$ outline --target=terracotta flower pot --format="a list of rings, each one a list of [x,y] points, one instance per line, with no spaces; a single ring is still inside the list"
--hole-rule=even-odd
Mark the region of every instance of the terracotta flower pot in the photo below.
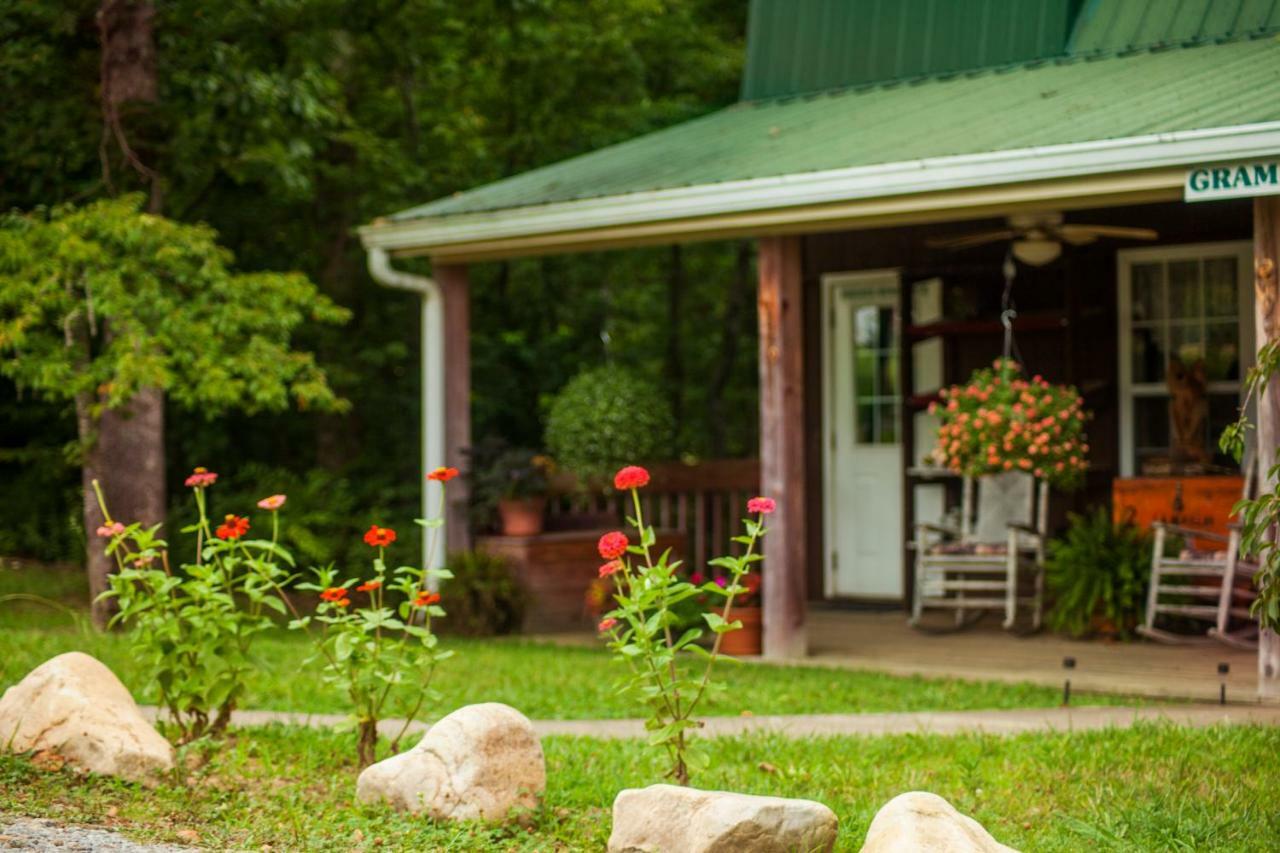
[[[542,532],[544,525],[544,516],[546,501],[544,497],[511,499],[499,501],[498,510],[501,521],[502,534],[506,536],[533,536]]]
[[[762,651],[762,609],[757,606],[733,608],[729,621],[741,621],[743,628],[725,633],[722,639],[720,648],[723,653],[733,656],[759,655]]]

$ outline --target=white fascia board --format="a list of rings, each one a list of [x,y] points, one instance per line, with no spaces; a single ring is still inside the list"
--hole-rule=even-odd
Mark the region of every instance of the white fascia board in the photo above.
[[[1126,138],[933,158],[659,190],[487,212],[374,223],[358,229],[364,245],[395,251],[420,251],[478,242],[737,213],[1075,177],[1270,156],[1280,153],[1280,121],[1257,124],[1153,134]]]

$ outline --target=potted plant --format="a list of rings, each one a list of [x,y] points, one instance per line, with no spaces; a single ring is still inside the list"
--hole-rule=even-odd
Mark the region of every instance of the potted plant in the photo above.
[[[1049,541],[1046,565],[1046,581],[1053,603],[1046,618],[1051,628],[1077,638],[1093,635],[1116,639],[1128,639],[1143,617],[1148,587],[1152,544],[1150,536],[1132,524],[1115,524],[1104,508],[1099,507],[1090,515],[1069,514],[1069,526],[1063,537]]]
[[[762,653],[763,622],[760,593],[761,577],[759,573],[753,573],[742,577],[741,585],[747,589],[735,601],[731,616],[733,621],[741,622],[742,628],[724,633],[721,643],[721,651],[728,655],[735,656],[758,655]],[[716,584],[724,586],[728,581],[722,576],[715,579]]]
[[[1056,488],[1072,490],[1083,483],[1089,447],[1083,428],[1089,416],[1083,407],[1083,401],[1074,387],[1049,383],[1038,375],[1025,379],[1020,364],[1010,359],[998,358],[991,368],[976,370],[967,384],[941,389],[939,402],[930,404],[929,412],[939,417],[938,443],[933,454],[934,461],[957,473],[975,477],[1010,471],[1024,471]]]
[[[530,450],[507,447],[499,442],[488,442],[472,453],[474,470],[472,476],[473,508],[487,526],[496,517],[501,534],[505,536],[532,536],[543,532],[550,460]]]

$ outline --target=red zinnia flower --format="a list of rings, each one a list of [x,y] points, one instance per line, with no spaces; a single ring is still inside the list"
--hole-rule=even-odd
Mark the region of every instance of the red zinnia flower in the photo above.
[[[459,472],[457,468],[449,467],[438,467],[426,475],[428,480],[444,483],[458,476]]]
[[[617,472],[614,479],[615,488],[619,490],[629,490],[644,487],[650,482],[650,474],[645,468],[633,465],[624,467]]]
[[[598,550],[601,557],[606,560],[616,560],[624,555],[629,544],[629,540],[625,534],[619,531],[613,531],[605,534],[598,540]]]
[[[335,603],[347,597],[347,590],[342,587],[332,587],[324,590],[320,596],[323,601]]]
[[[239,517],[233,514],[229,514],[225,516],[224,523],[219,526],[215,532],[218,538],[226,540],[235,540],[241,538],[250,528],[250,523],[246,517]]]
[[[370,528],[364,535],[363,539],[365,543],[373,547],[385,547],[396,541],[396,534],[394,530],[389,528],[380,527],[374,524]]]
[[[185,487],[199,488],[203,488],[211,485],[216,482],[218,476],[216,473],[210,472],[204,467],[196,467],[191,475],[188,476],[184,482]]]
[[[598,625],[598,632],[603,633],[614,627],[617,623],[617,619],[609,617],[611,618],[606,618],[600,621]]]
[[[356,590],[360,592],[370,592],[381,587],[382,583],[381,581],[376,579],[367,581],[357,586]]]
[[[612,575],[621,569],[622,565],[620,561],[616,559],[603,564],[599,569],[599,577],[602,578]]]
[[[439,593],[424,591],[419,592],[414,601],[414,607],[425,607],[436,603],[440,601],[441,597]]]
[[[747,509],[749,513],[764,514],[769,514],[775,511],[776,507],[776,500],[766,497],[755,497],[748,501]]]

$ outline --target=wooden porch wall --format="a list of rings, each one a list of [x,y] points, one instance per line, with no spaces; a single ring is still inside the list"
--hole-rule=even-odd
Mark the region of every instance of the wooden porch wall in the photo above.
[[[1084,488],[1072,494],[1054,493],[1050,529],[1062,529],[1069,511],[1079,512],[1092,505],[1110,506],[1112,480],[1119,471],[1119,409],[1116,251],[1127,248],[1250,239],[1253,213],[1248,200],[1193,204],[1170,203],[1074,211],[1069,221],[1153,227],[1161,233],[1155,243],[1105,240],[1086,246],[1065,246],[1061,259],[1039,269],[1019,264],[1013,295],[1021,318],[1014,323],[1015,337],[1029,371],[1055,382],[1075,383],[1095,417],[1089,425],[1091,468]],[[811,470],[820,473],[826,455],[820,429],[823,400],[821,336],[818,295],[824,273],[900,268],[904,285],[904,311],[910,311],[909,284],[939,276],[963,300],[969,301],[978,319],[997,319],[1003,283],[1001,268],[1007,243],[955,252],[928,249],[925,239],[1006,227],[1002,218],[932,225],[806,235],[803,248],[809,364],[806,393],[809,429],[805,442]],[[1002,352],[1002,332],[997,330],[948,339],[944,346],[944,383],[962,382],[974,369],[986,366]],[[823,565],[821,529],[810,540],[809,588],[820,595]],[[908,605],[913,584],[912,565],[904,537],[904,604]],[[821,487],[814,485],[809,518],[823,519]],[[904,457],[912,465],[929,449],[904,444]],[[924,405],[922,400],[913,410],[904,405],[904,422]],[[912,494],[904,472],[903,497],[908,504]],[[1061,315],[1067,325],[1055,329],[1053,318]],[[905,376],[911,363],[905,358],[900,372]],[[909,507],[904,506],[904,522],[910,524]],[[810,484],[822,481],[810,473]]]

